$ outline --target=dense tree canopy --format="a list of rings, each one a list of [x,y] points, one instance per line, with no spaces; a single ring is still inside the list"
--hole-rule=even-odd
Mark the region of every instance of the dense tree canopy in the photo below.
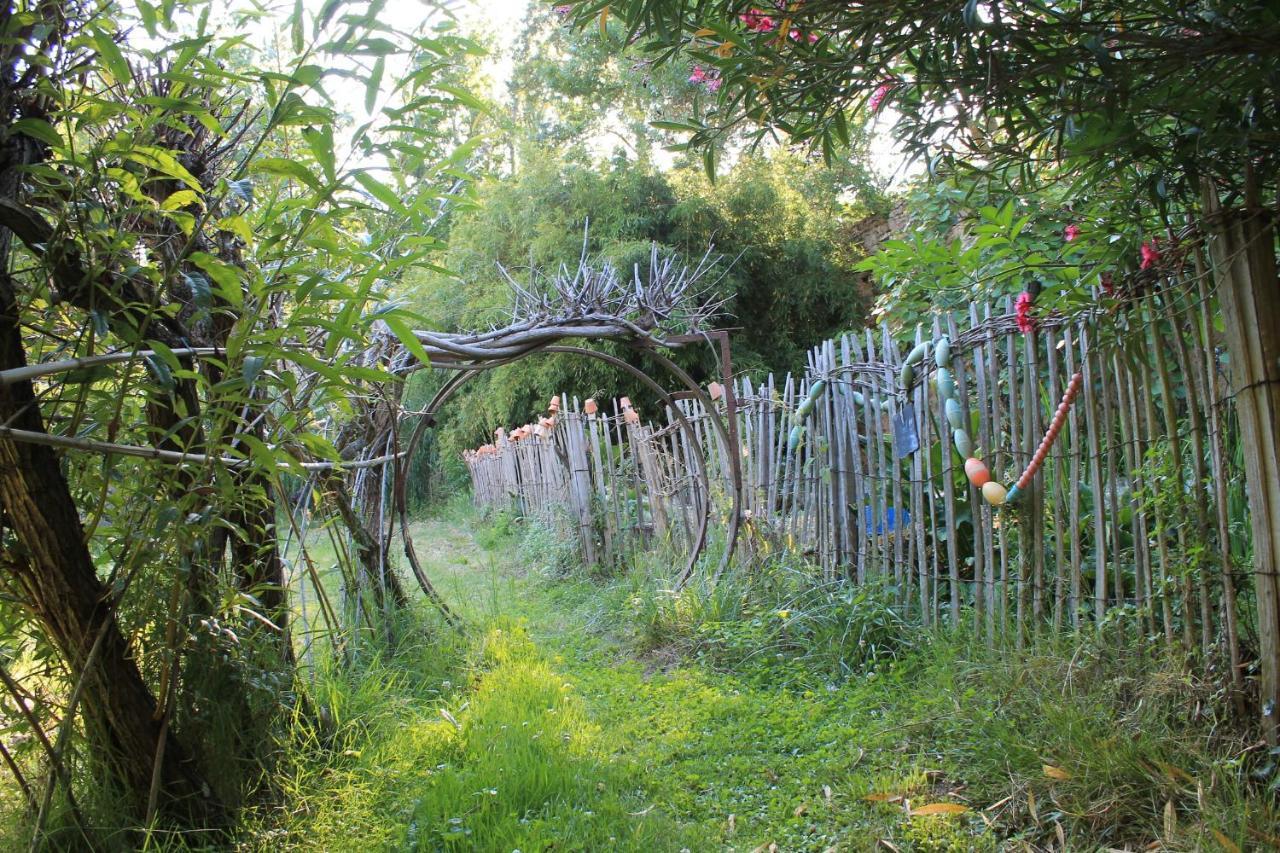
[[[456,218],[445,263],[463,286],[453,286],[448,278],[429,277],[406,287],[421,312],[442,328],[476,328],[502,321],[509,304],[508,274],[522,282],[541,271],[574,266],[584,250],[623,269],[647,267],[652,246],[694,267],[710,249],[719,260],[708,278],[709,298],[724,302],[717,323],[740,330],[734,333],[735,368],[743,370],[786,370],[802,365],[805,350],[822,337],[861,326],[868,303],[854,268],[861,254],[844,239],[841,228],[867,211],[842,201],[826,171],[780,151],[771,157],[746,158],[714,185],[693,167],[667,172],[622,158],[594,165],[585,155],[547,156],[525,162],[515,174],[490,180],[478,187],[475,207]],[[496,426],[523,424],[556,392],[649,401],[651,394],[608,368],[565,358],[551,358],[500,370],[474,381],[448,419],[449,449],[460,449],[490,434]],[[681,359],[702,380],[715,378],[716,362],[710,349],[698,348]]]

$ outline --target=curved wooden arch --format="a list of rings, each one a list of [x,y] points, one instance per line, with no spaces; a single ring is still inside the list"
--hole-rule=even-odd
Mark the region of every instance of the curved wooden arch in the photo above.
[[[406,465],[413,456],[427,429],[435,425],[438,412],[464,384],[480,372],[501,367],[537,353],[560,353],[595,359],[627,372],[651,390],[675,416],[678,426],[694,445],[698,444],[698,436],[692,425],[664,388],[648,374],[616,356],[582,347],[563,345],[542,345],[498,360],[461,364],[445,362],[434,366],[457,371],[436,393],[421,413],[404,451],[397,454],[394,484],[395,516],[399,522],[403,548],[415,577],[424,593],[440,610],[451,625],[461,628],[461,620],[434,588],[421,566],[409,529],[406,489]],[[701,486],[701,509],[695,543],[677,580],[677,589],[686,584],[705,550],[712,505],[710,481],[705,458],[695,453],[698,480]],[[641,351],[655,359],[661,367],[671,373],[700,402],[711,417],[712,425],[727,454],[732,452],[727,428],[706,392],[680,367],[657,351],[646,348]],[[735,465],[730,467],[733,484],[733,504],[728,533],[714,577],[718,578],[728,566],[734,554],[740,521],[741,482]]]

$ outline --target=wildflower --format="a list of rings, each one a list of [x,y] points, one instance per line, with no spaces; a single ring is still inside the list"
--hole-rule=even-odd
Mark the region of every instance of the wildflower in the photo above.
[[[785,609],[776,611],[777,617],[781,619],[787,619],[790,615],[790,611]]]
[[[691,74],[688,79],[690,83],[703,83],[706,79],[706,71],[700,66],[695,66]]]
[[[877,112],[885,99],[894,87],[894,82],[883,82],[874,92],[868,102],[869,107],[872,112]]]
[[[1108,296],[1114,295],[1114,284],[1112,274],[1110,271],[1101,273],[1100,278],[1100,282],[1103,292]]]
[[[1156,246],[1155,241],[1146,241],[1141,245],[1140,250],[1141,260],[1140,269],[1148,269],[1159,263],[1161,259],[1161,255]]]
[[[714,94],[720,89],[723,81],[717,76],[706,81],[704,85],[707,91]]]
[[[568,15],[572,10],[572,4],[562,4],[554,7],[554,12],[562,17]]]
[[[1036,322],[1030,314],[1034,298],[1029,292],[1023,291],[1017,298],[1015,304],[1015,313],[1018,329],[1024,334],[1030,334],[1036,330]]]
[[[1081,230],[1079,226],[1073,223],[1066,226],[1063,232],[1063,237],[1065,242],[1071,242],[1077,238],[1080,234]]]

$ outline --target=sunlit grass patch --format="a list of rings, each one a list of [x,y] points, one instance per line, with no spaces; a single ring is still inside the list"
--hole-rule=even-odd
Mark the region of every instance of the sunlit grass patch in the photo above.
[[[318,843],[327,850],[364,846],[435,850],[542,850],[552,845],[587,850],[605,842],[620,849],[665,849],[672,835],[661,814],[649,814],[633,804],[636,781],[627,763],[617,761],[600,728],[590,721],[572,683],[550,666],[521,626],[509,623],[480,633],[471,651],[469,667],[457,675],[465,684],[444,680],[431,684],[415,681],[413,670],[368,669],[355,681],[332,680],[322,699],[333,715],[337,741],[318,763],[300,765],[289,794],[296,810],[283,824],[295,844]],[[278,831],[263,836],[279,843]]]

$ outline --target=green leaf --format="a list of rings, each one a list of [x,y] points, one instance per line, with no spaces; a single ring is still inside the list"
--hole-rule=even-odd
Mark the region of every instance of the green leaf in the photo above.
[[[208,274],[211,280],[215,283],[217,292],[229,303],[238,307],[243,306],[243,291],[240,278],[241,272],[238,268],[226,263],[207,253],[198,251],[191,254],[190,260]]]
[[[335,181],[335,155],[332,125],[326,124],[318,128],[310,127],[303,129],[302,134],[311,152],[323,170],[326,180],[331,183]]]
[[[469,108],[478,112],[485,113],[489,112],[489,106],[483,101],[475,95],[462,87],[443,84],[437,84],[435,88],[451,95],[458,101]]]
[[[304,47],[304,30],[303,26],[304,18],[304,6],[302,0],[295,0],[294,10],[290,18],[290,27],[292,47],[295,54],[301,54]]]
[[[392,210],[399,213],[406,213],[406,208],[399,195],[391,188],[374,177],[366,171],[356,172],[354,178],[369,194]]]
[[[161,209],[167,211],[174,211],[193,204],[197,204],[201,202],[201,196],[196,191],[189,189],[183,189],[170,194],[161,205]]]
[[[44,120],[35,118],[24,118],[14,122],[10,126],[10,133],[20,133],[43,142],[51,146],[58,147],[63,144],[62,137],[50,123]]]
[[[242,374],[247,386],[252,387],[252,386],[261,372],[265,363],[264,356],[245,356],[242,368]]]
[[[426,366],[430,365],[430,357],[420,341],[406,323],[398,316],[389,315],[381,318],[401,342],[422,365]]]
[[[365,108],[366,113],[372,113],[376,105],[385,69],[385,57],[379,57],[376,61],[373,69],[366,83]]]
[[[89,35],[89,40],[101,59],[103,64],[115,82],[124,83],[132,79],[132,72],[126,59],[115,40],[113,34],[95,27],[94,31]]]
[[[321,187],[320,181],[302,164],[294,160],[275,157],[264,157],[254,161],[249,168],[251,172],[272,174],[296,180],[311,189],[318,191]]]

